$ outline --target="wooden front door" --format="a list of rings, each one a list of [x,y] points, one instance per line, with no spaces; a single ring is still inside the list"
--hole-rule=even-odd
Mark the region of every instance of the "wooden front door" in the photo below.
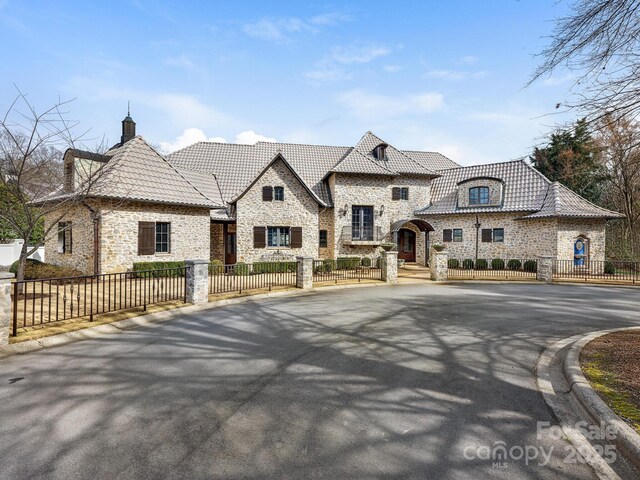
[[[406,229],[400,229],[398,232],[398,258],[406,261],[407,262],[416,262],[416,235],[413,231]]]
[[[225,265],[232,265],[236,263],[236,233],[228,231],[227,225],[225,225],[224,230],[224,239]]]

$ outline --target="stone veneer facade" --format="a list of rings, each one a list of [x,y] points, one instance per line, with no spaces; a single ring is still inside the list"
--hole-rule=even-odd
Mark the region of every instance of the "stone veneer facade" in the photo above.
[[[78,205],[66,209],[64,217],[59,221],[72,222],[71,235],[71,253],[58,253],[58,227],[54,225],[45,239],[45,258],[48,263],[74,268],[84,273],[93,273],[94,257],[94,243],[93,223],[91,211],[86,207]],[[45,219],[45,232],[53,222],[57,222],[61,214],[58,210],[46,214]],[[99,202],[91,202],[90,206],[95,209],[99,208]]]

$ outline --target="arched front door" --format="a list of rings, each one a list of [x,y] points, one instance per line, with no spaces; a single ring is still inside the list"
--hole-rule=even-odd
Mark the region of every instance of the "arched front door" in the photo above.
[[[588,239],[584,237],[578,237],[574,242],[574,266],[584,266],[588,260],[588,251],[589,247],[588,243]]]
[[[398,232],[398,258],[406,261],[407,262],[416,262],[416,234],[412,230],[401,228]]]

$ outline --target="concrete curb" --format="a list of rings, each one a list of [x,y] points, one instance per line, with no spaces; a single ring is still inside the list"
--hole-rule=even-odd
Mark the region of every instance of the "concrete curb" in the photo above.
[[[559,341],[545,349],[536,362],[535,373],[538,388],[542,395],[544,400],[557,418],[564,433],[569,440],[582,455],[587,464],[591,466],[599,479],[604,480],[622,480],[607,462],[602,458],[565,411],[562,406],[558,396],[565,392],[555,390],[552,373],[554,358],[569,345],[581,339],[584,335],[580,334]]]
[[[563,371],[570,388],[570,395],[576,399],[596,425],[611,426],[616,433],[616,437],[613,441],[620,450],[625,454],[625,458],[640,469],[640,435],[609,408],[589,384],[580,367],[580,355],[582,348],[590,342],[606,334],[618,332],[640,330],[640,327],[630,327],[593,332],[578,339],[570,348],[563,363]]]
[[[313,294],[324,291],[371,287],[396,286],[384,283],[363,283],[359,284],[330,285],[303,290],[293,290],[279,291],[221,300],[195,305],[189,305],[159,312],[151,313],[114,322],[86,328],[70,332],[54,335],[35,340],[31,340],[0,347],[0,359],[6,357],[17,354],[22,354],[67,344],[82,340],[98,338],[131,329],[163,322],[173,319],[175,316],[194,313],[204,310],[280,297],[292,297]]]

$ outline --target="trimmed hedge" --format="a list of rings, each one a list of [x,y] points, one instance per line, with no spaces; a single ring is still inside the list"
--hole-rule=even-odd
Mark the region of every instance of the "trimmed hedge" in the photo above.
[[[270,273],[278,273],[295,272],[297,269],[297,262],[284,262],[254,262],[253,267],[253,274]]]
[[[537,261],[535,260],[527,260],[524,262],[523,269],[527,272],[537,272]]]
[[[222,261],[218,260],[211,260],[209,264],[208,270],[210,275],[220,275],[224,273],[224,264]]]
[[[522,266],[522,262],[520,260],[516,259],[510,259],[507,263],[507,268],[510,270],[520,270]]]
[[[234,267],[232,272],[236,275],[240,276],[244,276],[249,274],[249,265],[243,262],[237,262]]]
[[[463,269],[473,269],[474,267],[474,260],[472,259],[464,259],[462,265]]]
[[[187,264],[183,261],[157,261],[153,262],[139,262],[133,263],[132,270],[134,273],[135,277],[142,278],[147,278],[151,277],[155,278],[164,277],[179,277],[183,276],[183,271],[178,269],[184,268]],[[165,269],[174,269],[171,271],[162,271]]]
[[[604,268],[604,273],[609,275],[613,275],[616,274],[616,268],[614,262],[607,260],[609,261],[605,261]]]
[[[355,257],[338,257],[336,263],[336,268],[339,270],[347,270],[354,269],[360,266],[361,261],[361,257]]]
[[[476,269],[479,270],[484,270],[488,269],[488,261],[485,259],[478,259],[476,263]]]
[[[372,259],[368,257],[363,257],[361,261],[361,265],[364,267],[371,267],[372,263]]]
[[[69,277],[85,276],[84,273],[71,267],[61,266],[45,263],[35,260],[33,261],[29,260],[25,267],[24,278],[26,280],[51,279]],[[16,274],[17,272],[17,266],[16,268]]]
[[[13,275],[17,275],[19,266],[19,259],[11,264],[10,269],[9,267],[9,272],[15,274]],[[28,258],[26,262],[26,264],[25,268],[27,268],[27,266],[31,265],[44,264],[40,260]]]
[[[492,259],[491,264],[492,271],[493,270],[504,270],[505,266],[505,261],[502,259]]]
[[[455,259],[449,259],[448,262],[448,268],[453,269],[459,268],[460,264],[459,260]]]

